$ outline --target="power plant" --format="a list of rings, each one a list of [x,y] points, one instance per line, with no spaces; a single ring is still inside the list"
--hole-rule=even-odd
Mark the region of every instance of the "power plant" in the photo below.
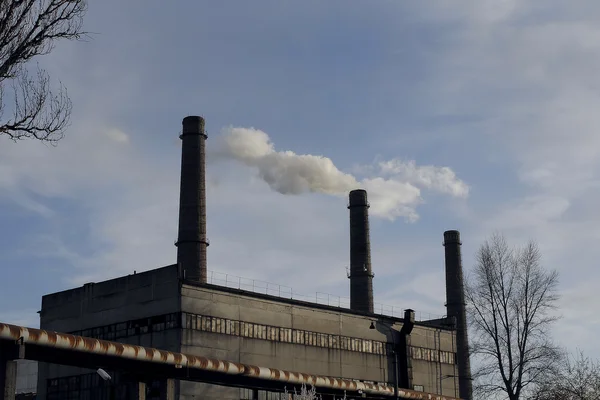
[[[0,376],[9,376],[12,359],[38,359],[37,399],[286,399],[304,383],[315,388],[324,399],[351,398],[472,399],[472,392],[459,231],[444,231],[447,315],[438,319],[417,321],[413,309],[404,309],[401,318],[375,310],[367,192],[361,189],[350,190],[348,200],[350,227],[350,308],[328,305],[210,283],[208,277],[205,167],[205,119],[198,116],[189,116],[183,119],[177,260],[175,264],[43,296],[39,330],[0,323],[0,349],[18,347],[0,354]]]

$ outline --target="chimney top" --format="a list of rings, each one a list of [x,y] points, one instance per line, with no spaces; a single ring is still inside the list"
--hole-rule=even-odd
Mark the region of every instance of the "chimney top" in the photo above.
[[[349,203],[348,208],[353,207],[369,207],[369,204],[367,200],[367,194],[366,190],[362,189],[357,189],[349,192]]]
[[[204,134],[205,121],[203,117],[199,116],[188,116],[183,119],[182,123],[183,127],[182,135],[189,134]]]
[[[449,230],[444,232],[444,246],[447,244],[456,243],[461,244],[460,238],[460,234],[458,230]]]

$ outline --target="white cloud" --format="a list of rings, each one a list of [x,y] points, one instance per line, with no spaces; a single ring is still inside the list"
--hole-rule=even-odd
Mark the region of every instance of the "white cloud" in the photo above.
[[[108,137],[116,142],[121,143],[129,143],[129,136],[121,130],[112,128],[114,129],[109,129],[105,132]]]
[[[455,173],[448,167],[441,168],[432,166],[418,167],[414,161],[403,162],[398,159],[380,163],[378,173],[389,178],[379,176],[371,177],[360,180],[350,174],[342,172],[336,167],[331,159],[324,156],[308,155],[300,155],[290,151],[276,151],[273,143],[265,132],[252,128],[230,127],[222,131],[220,147],[214,155],[235,159],[257,169],[260,177],[274,190],[283,194],[298,194],[313,192],[345,197],[350,190],[361,188],[368,190],[372,215],[393,220],[398,217],[404,217],[412,223],[419,218],[415,208],[422,202],[420,186],[458,197],[466,197],[468,193],[468,186],[456,177]]]
[[[469,188],[466,183],[457,178],[456,174],[448,167],[424,166],[417,166],[414,160],[405,162],[396,159],[388,161],[383,161],[379,163],[382,174],[394,176],[397,179],[401,179],[434,190],[457,197],[466,198],[469,193]]]

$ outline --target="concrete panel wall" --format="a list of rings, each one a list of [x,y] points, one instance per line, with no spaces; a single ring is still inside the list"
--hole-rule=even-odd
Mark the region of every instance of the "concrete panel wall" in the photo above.
[[[235,321],[238,330],[242,328],[242,322],[271,327],[281,328],[279,340],[244,336],[238,332],[217,332],[198,329],[174,329],[118,339],[123,342],[286,370],[371,381],[393,383],[392,357],[381,343],[393,343],[389,327],[398,332],[403,326],[400,319],[382,319],[377,316],[359,315],[348,310],[321,306],[229,290],[208,285],[189,285],[180,283],[176,266],[171,266],[50,295],[43,298],[41,328],[69,332],[163,314],[178,312],[188,315],[206,316]],[[453,377],[456,373],[454,364],[440,363],[440,351],[447,352],[445,360],[455,352],[455,340],[452,332],[423,325],[416,325],[411,336],[411,347],[419,348],[412,360],[413,384],[427,392],[454,395],[456,381]],[[239,399],[240,389],[180,381],[175,388],[180,399],[199,398]],[[43,396],[48,378],[88,373],[88,370],[40,364],[38,392]],[[284,330],[295,332],[304,331],[329,336],[329,344],[319,346],[315,343],[305,345],[282,339]],[[334,335],[340,343],[343,337],[379,346],[377,351],[331,345]],[[375,322],[376,329],[370,329],[371,322]]]
[[[181,311],[189,313],[225,318],[266,325],[354,337],[382,341],[386,340],[388,334],[369,329],[371,321],[375,320],[375,317],[358,316],[338,310],[325,310],[280,302],[276,299],[264,299],[232,293],[206,287],[184,285],[182,289]],[[402,328],[402,323],[397,323],[392,326],[398,330]],[[416,327],[415,331],[421,328]]]
[[[37,361],[27,360],[17,360],[17,370],[16,389],[16,393],[36,393],[37,391],[38,365]]]
[[[288,303],[279,299],[232,292],[213,287],[182,285],[182,312],[192,314],[221,318],[258,324],[391,343],[392,339],[388,325],[398,332],[402,327],[401,320],[383,321],[374,316],[357,315],[343,309],[317,308],[307,304]],[[206,356],[226,359],[232,361],[293,371],[379,382],[393,383],[392,355],[371,354],[367,352],[352,351],[251,338],[221,333],[184,329],[182,336],[182,351]],[[438,360],[432,361],[418,359],[412,360],[413,384],[430,393],[454,395],[455,383],[454,378],[443,378],[447,375],[455,375],[454,365],[439,362],[439,352],[434,351]],[[453,353],[454,347],[453,332],[417,324],[411,335],[411,346]],[[194,384],[181,385],[181,396],[190,396],[197,392]],[[376,329],[369,329],[372,321],[376,322]]]
[[[264,340],[230,336],[217,333],[185,330],[182,336],[183,340],[182,351],[186,353],[201,355],[206,357],[217,358],[248,364],[313,374],[360,379],[381,382],[387,382],[387,361],[385,356],[340,350],[306,346],[288,343],[281,343]]]
[[[98,283],[88,284],[78,288],[45,296],[42,298],[41,329],[71,332],[148,317],[180,311],[179,283],[176,265]],[[172,351],[180,351],[180,329],[155,332],[117,339],[121,342],[159,348]],[[38,393],[40,399],[45,399],[47,379],[93,372],[85,369],[40,363],[38,377]]]
[[[56,330],[67,332],[150,316],[164,314],[179,311],[179,284],[176,265],[98,283],[91,283],[75,289],[47,295],[42,298],[41,323],[41,329]]]

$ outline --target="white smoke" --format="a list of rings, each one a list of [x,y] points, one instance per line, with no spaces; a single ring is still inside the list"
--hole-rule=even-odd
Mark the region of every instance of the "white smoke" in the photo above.
[[[416,208],[422,201],[420,187],[463,198],[468,196],[469,188],[464,182],[457,178],[455,173],[448,167],[419,166],[413,161],[406,162],[396,159],[379,163],[372,171],[379,176],[359,180],[353,175],[340,171],[329,158],[323,156],[307,155],[298,155],[291,151],[276,151],[273,143],[265,132],[252,128],[231,127],[223,129],[220,142],[219,155],[242,162],[246,165],[257,169],[260,177],[274,190],[280,193],[297,195],[302,193],[315,192],[338,196],[346,196],[350,190],[362,188],[367,190],[371,206],[370,211],[371,215],[392,220],[398,217],[403,217],[412,222],[418,219]]]

